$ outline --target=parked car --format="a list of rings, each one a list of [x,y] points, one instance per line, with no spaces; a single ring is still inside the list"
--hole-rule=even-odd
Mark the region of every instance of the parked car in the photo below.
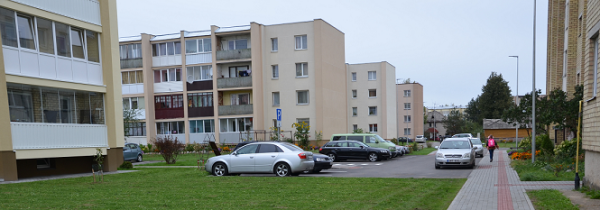
[[[442,166],[467,166],[471,168],[475,167],[475,151],[471,142],[468,138],[450,138],[443,141],[440,145],[435,147],[438,150],[435,156],[435,168],[438,169]]]
[[[415,141],[416,142],[425,143],[427,139],[423,136],[425,135],[417,135]]]
[[[398,156],[403,156],[404,154],[404,150],[402,150],[402,147],[397,145],[394,143],[388,140],[384,140],[387,142],[391,144],[394,144],[396,148],[396,149],[395,153],[392,154],[392,158],[394,158]]]
[[[429,138],[429,140],[437,141],[441,141],[440,137],[438,136],[434,138]]]
[[[132,143],[126,143],[123,148],[123,157],[125,161],[133,161],[142,162],[143,160],[143,152],[139,146],[138,144]]]
[[[458,133],[460,134],[456,134],[451,137],[454,138],[459,138],[464,137],[469,138],[473,138],[473,135],[469,133]]]
[[[394,153],[396,149],[395,144],[386,142],[385,140],[378,135],[376,134],[361,133],[357,134],[333,134],[330,141],[349,140],[353,140],[361,142],[371,147],[386,149]]]
[[[473,145],[474,150],[475,148],[475,153],[476,157],[483,157],[484,155],[484,148],[483,144],[480,140],[479,138],[470,138],[471,142]]]
[[[329,169],[332,167],[333,163],[333,161],[329,156],[320,154],[313,154],[314,166],[313,170],[309,172],[315,173],[319,173],[321,170],[325,169]]]
[[[412,143],[414,142],[413,139],[406,137],[398,137],[397,139],[399,143]]]
[[[329,142],[319,149],[319,153],[328,155],[333,161],[338,161],[348,159],[366,159],[372,162],[388,158],[392,156],[392,152],[386,149],[371,147],[368,145],[358,141],[352,140],[340,140],[338,141],[333,141]]]
[[[247,144],[227,155],[216,156],[208,159],[205,165],[205,170],[216,176],[224,176],[230,174],[253,173],[273,173],[278,176],[294,176],[305,171],[311,171],[314,167],[313,153],[304,150],[292,144],[285,142],[256,142]]]

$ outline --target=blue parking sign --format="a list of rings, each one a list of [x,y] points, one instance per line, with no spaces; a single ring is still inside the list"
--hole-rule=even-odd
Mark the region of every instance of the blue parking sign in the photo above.
[[[281,121],[282,110],[280,109],[276,109],[277,115],[277,121]]]

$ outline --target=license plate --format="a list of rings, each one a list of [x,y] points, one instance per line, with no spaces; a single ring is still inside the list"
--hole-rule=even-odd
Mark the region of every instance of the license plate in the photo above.
[[[459,162],[459,160],[456,160],[451,159],[447,160],[447,162]]]

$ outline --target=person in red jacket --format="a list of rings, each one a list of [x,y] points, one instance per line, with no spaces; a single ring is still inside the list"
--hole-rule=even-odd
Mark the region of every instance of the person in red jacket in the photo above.
[[[493,160],[493,153],[496,148],[498,148],[498,146],[494,139],[493,140],[493,135],[489,135],[488,138],[486,145],[488,149],[490,156],[490,162],[494,161]]]

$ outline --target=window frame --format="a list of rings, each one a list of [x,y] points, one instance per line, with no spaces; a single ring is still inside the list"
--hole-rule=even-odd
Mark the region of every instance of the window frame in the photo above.
[[[276,64],[274,65],[272,65],[272,79],[279,79],[279,72],[278,65]]]
[[[368,115],[371,116],[377,116],[377,106],[369,106],[368,109]],[[371,110],[372,109],[374,110]]]
[[[310,103],[309,90],[297,90],[296,93],[296,105],[309,105]],[[300,93],[302,92],[306,92],[306,103],[300,103]]]
[[[377,80],[377,77],[376,72],[378,71],[368,71],[368,79],[369,81],[373,81]],[[371,77],[371,73],[373,73],[373,78]]]
[[[404,90],[404,97],[411,97],[411,90]]]
[[[309,73],[308,72],[308,63],[306,62],[295,63],[296,67],[296,78],[304,78],[308,77]],[[298,72],[298,67],[300,67],[300,72]],[[300,75],[297,74],[300,73]]]
[[[211,38],[200,38],[198,39],[191,39],[185,40],[186,52],[184,53],[189,54],[194,54],[207,53],[212,52],[212,47]],[[189,51],[188,46],[188,42],[194,42],[195,50],[192,52],[187,52]],[[209,45],[207,46],[211,46],[209,50],[207,51],[204,46],[205,46],[207,41],[210,43],[208,43]]]
[[[192,133],[213,133],[215,132],[215,126],[214,119],[201,119],[197,120],[189,120],[190,126],[189,130],[191,134]],[[207,132],[207,123],[208,125],[208,126],[212,132]],[[201,122],[201,126],[198,126],[199,122]],[[199,130],[200,127],[202,131],[200,132],[200,128]]]
[[[192,77],[192,79],[188,81],[190,81],[194,82],[195,81],[209,81],[213,79],[212,65],[202,65],[198,66],[186,66],[186,72],[188,79],[191,75]],[[199,75],[199,79],[196,79],[196,69]],[[204,73],[205,70],[209,72],[208,76],[207,74],[206,76]],[[186,80],[187,82],[187,77]],[[206,70],[205,68],[206,66]]]
[[[352,99],[356,99],[357,97],[357,91],[358,90],[354,89],[352,91]]]
[[[271,38],[271,46],[272,44],[271,52],[278,52],[278,39],[276,36],[275,38]]]
[[[594,59],[593,72],[593,85],[592,98],[589,100],[596,98],[597,94],[598,84],[597,76],[598,76],[598,60],[599,54],[598,56],[599,50],[599,40],[600,42],[599,36],[592,40],[594,40],[594,56],[593,61]]]
[[[303,35],[296,35],[294,36],[295,44],[295,50],[307,50],[307,41],[308,43],[307,35],[305,34]],[[297,42],[300,41],[300,43]]]
[[[411,135],[411,128],[404,128],[404,134],[405,136],[410,135]]]
[[[409,123],[412,121],[411,116],[412,115],[404,115],[404,122]]]
[[[352,117],[357,117],[358,111],[357,107],[352,107]]]
[[[351,75],[351,81],[353,82],[357,81],[357,73],[356,72],[352,72]]]
[[[152,49],[152,57],[171,56],[182,55],[181,54],[181,42],[179,41],[173,41],[169,42],[151,43]],[[171,55],[169,53],[170,47],[173,47],[173,54]],[[179,44],[179,51],[176,51],[177,47],[176,46],[178,42]],[[165,49],[163,51],[163,47],[164,45]]]
[[[181,80],[181,68],[169,68],[167,69],[153,70],[154,74],[154,83],[163,83],[176,82],[180,82]],[[157,70],[159,72],[160,80],[157,80],[160,82],[156,82],[156,74]],[[163,81],[164,78],[163,75],[166,75],[167,79]],[[172,80],[172,77],[171,79],[172,73],[174,78]]]
[[[411,110],[411,103],[404,103],[404,110]]]
[[[272,92],[272,106],[276,107],[280,106],[280,92]],[[277,101],[276,99],[277,97]]]
[[[190,93],[188,92],[186,97],[188,105],[188,108],[196,108],[213,107],[214,105],[214,97],[212,92],[202,92]]]
[[[372,133],[376,133],[378,132],[378,128],[377,123],[372,123],[374,124],[369,124],[369,132]]]
[[[377,96],[377,94],[376,89],[368,89],[368,98],[376,98]],[[373,97],[372,95],[371,97],[371,93],[374,93]]]

